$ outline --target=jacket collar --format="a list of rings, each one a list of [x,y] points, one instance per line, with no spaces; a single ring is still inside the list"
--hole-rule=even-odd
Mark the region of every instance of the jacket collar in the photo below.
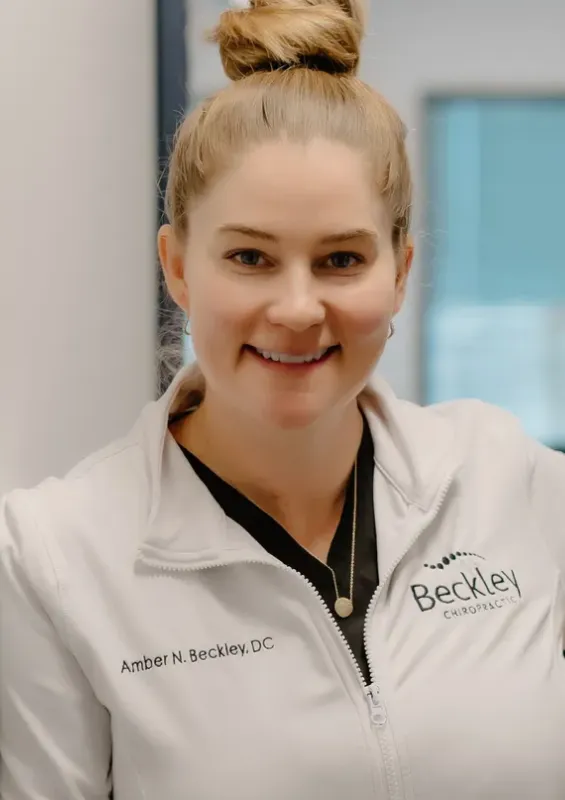
[[[143,549],[146,558],[166,550],[168,559],[186,564],[193,561],[199,565],[241,560],[242,555],[264,551],[246,532],[229,520],[196,476],[168,429],[170,417],[176,412],[197,404],[203,396],[203,383],[197,367],[191,366],[179,371],[165,395],[145,408],[134,430],[134,436],[142,446],[151,501],[148,528]],[[382,378],[374,378],[363,394],[361,402],[374,439],[376,467],[392,490],[399,494],[405,503],[424,513],[429,510],[442,487],[457,468],[460,459],[453,421],[441,412],[441,408],[424,408],[398,399]]]

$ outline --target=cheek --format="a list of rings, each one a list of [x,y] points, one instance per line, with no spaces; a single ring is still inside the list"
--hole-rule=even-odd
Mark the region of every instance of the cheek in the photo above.
[[[367,340],[367,343],[382,339],[382,331],[388,331],[390,315],[387,309],[387,312],[374,308],[356,309],[355,315],[350,318],[349,328],[353,336],[358,339]]]
[[[343,317],[346,339],[355,340],[371,345],[379,342],[388,335],[390,320],[394,312],[395,295],[394,286],[381,286],[378,291],[365,290],[347,307],[343,307]]]
[[[202,287],[195,286],[191,296],[192,313],[191,318],[191,327],[195,350],[202,352],[220,351],[228,353],[227,345],[231,342],[235,347],[239,348],[245,338],[245,333],[249,323],[249,313],[244,302],[238,301],[237,293],[231,292],[224,286],[211,287],[207,285]]]

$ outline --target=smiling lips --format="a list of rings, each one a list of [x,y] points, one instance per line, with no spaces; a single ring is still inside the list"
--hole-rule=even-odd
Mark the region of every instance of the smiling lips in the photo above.
[[[339,349],[339,345],[333,345],[308,354],[292,354],[265,350],[251,346],[247,346],[249,350],[263,361],[270,364],[297,367],[313,366],[324,362],[335,352]]]

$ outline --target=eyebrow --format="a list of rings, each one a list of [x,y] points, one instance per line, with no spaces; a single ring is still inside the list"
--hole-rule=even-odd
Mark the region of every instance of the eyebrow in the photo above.
[[[377,231],[363,228],[357,228],[340,232],[323,237],[320,241],[324,244],[347,241],[360,238],[370,238],[374,240],[379,238]],[[235,233],[266,241],[277,242],[279,238],[270,233],[250,227],[242,225],[224,225],[219,228],[219,233]]]

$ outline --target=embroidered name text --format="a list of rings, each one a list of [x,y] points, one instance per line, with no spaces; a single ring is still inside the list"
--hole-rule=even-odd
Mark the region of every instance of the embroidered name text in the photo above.
[[[204,649],[188,648],[152,656],[143,655],[140,659],[130,661],[123,659],[121,673],[133,674],[161,668],[179,665],[194,664],[207,661],[215,661],[219,659],[236,657],[240,658],[250,655],[254,655],[274,649],[274,641],[272,637],[266,637],[262,639],[253,639],[244,643],[217,643],[212,647]]]

